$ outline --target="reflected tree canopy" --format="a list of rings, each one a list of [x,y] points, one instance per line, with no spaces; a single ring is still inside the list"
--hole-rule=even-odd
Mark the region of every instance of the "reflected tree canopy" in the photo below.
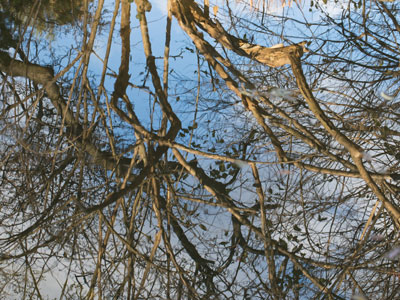
[[[87,1],[69,0],[65,1],[53,0],[43,0],[39,1],[33,0],[0,0],[0,6],[3,12],[12,16],[20,23],[27,22],[30,18],[38,24],[42,24],[43,27],[47,27],[43,24],[51,25],[49,24],[58,25],[63,25],[76,23],[85,13],[87,6],[93,1]]]
[[[400,218],[399,195],[400,165],[399,43],[400,33],[398,2],[371,0],[343,5],[336,1],[296,2],[284,7],[281,1],[118,0],[114,1],[0,1],[0,147],[2,152],[0,167],[0,296],[6,299],[237,299],[399,299]]]

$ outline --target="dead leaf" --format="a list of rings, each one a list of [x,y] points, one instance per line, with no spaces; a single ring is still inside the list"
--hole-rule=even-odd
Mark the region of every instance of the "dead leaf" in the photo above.
[[[218,10],[219,9],[218,6],[214,6],[213,8],[213,12],[215,17],[217,16]]]

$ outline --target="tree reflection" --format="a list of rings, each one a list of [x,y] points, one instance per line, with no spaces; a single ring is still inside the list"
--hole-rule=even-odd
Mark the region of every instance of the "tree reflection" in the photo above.
[[[360,8],[344,8],[337,17],[319,12],[317,19],[307,13],[307,3],[281,14],[259,9],[250,1],[223,4],[189,0],[168,0],[168,14],[160,19],[154,1],[1,1],[0,38],[1,103],[0,228],[0,296],[44,299],[50,295],[48,286],[55,285],[60,299],[346,299],[353,297],[369,299],[398,299],[398,233],[400,214],[398,198],[399,121],[397,96],[398,48],[397,3],[367,2]]]

